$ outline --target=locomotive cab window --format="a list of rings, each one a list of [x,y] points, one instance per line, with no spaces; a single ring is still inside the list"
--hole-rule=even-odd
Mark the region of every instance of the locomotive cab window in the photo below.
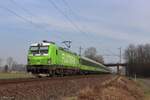
[[[35,46],[31,46],[30,49],[32,51],[36,51],[40,48],[36,46]]]
[[[47,54],[48,54],[48,46],[32,46],[31,45],[30,50],[33,55],[38,54],[42,55]]]
[[[41,46],[40,49],[40,53],[43,54],[48,54],[48,46]]]
[[[33,55],[38,54],[39,54],[39,47],[35,46],[31,46],[30,49],[30,50]]]

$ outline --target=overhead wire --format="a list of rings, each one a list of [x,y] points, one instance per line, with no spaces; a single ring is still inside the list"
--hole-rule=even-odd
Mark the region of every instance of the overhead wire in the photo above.
[[[51,0],[49,0],[56,9],[67,18],[68,21],[80,32],[85,33],[81,30],[80,30],[79,26],[74,23],[70,18],[71,17],[67,17],[69,16],[67,15],[60,9],[59,8],[56,4],[54,4],[56,3]],[[0,8],[2,8],[13,14],[26,22],[30,23],[30,24],[34,25],[34,26],[39,28],[40,27],[41,28],[40,26],[34,23],[30,20],[18,14],[14,11],[8,8],[0,6]],[[30,15],[33,16],[33,14],[31,13],[26,9],[20,6],[13,0],[11,0],[13,1],[9,0],[16,5],[17,5],[23,10]],[[65,2],[65,3],[69,8],[72,13],[74,13],[66,1]],[[48,32],[47,30],[46,32]],[[42,28],[42,29],[43,29],[44,28]]]
[[[28,15],[32,16],[34,18],[35,15],[33,14],[28,10],[21,6],[16,2],[14,1],[16,0],[10,0],[12,3],[20,7],[24,12],[28,13]],[[63,36],[59,36],[57,33],[57,37],[61,38],[63,41],[64,37]],[[42,18],[39,19],[44,20]],[[36,17],[37,17],[37,16],[36,15]]]
[[[68,15],[66,14],[60,9],[59,8],[56,4],[54,4],[56,3],[51,0],[48,1],[52,1],[51,2],[56,9],[63,15],[69,20],[67,21],[71,21],[71,22],[76,28],[77,29],[79,30],[79,32],[86,34],[87,37],[87,32],[85,32],[81,30],[80,31],[81,24],[80,26],[75,24],[74,23]],[[68,9],[69,10],[71,14],[73,14],[74,17],[77,18],[77,14],[74,12],[69,4],[66,0],[62,0],[62,1]],[[109,52],[109,54],[105,54],[102,56],[109,57],[118,57],[120,56],[116,54],[111,51],[112,50],[106,49],[105,51]],[[89,39],[91,39],[90,37]]]
[[[11,13],[13,13],[13,14],[27,22],[28,22],[33,25],[39,28],[42,28],[43,31],[43,27],[41,27],[37,24],[34,22],[31,21],[33,20],[30,20],[18,14],[12,10],[8,8],[4,7],[1,8],[4,8]],[[15,0],[9,0],[9,1],[21,9],[25,12],[31,17],[34,18],[35,16],[35,15],[25,8],[17,3]],[[61,35],[60,37],[57,33],[57,37],[58,37],[62,39],[63,38],[64,39]],[[44,31],[48,33],[49,31],[45,29]],[[45,22],[45,24],[46,24],[46,23]]]
[[[74,23],[74,21],[72,21],[72,19],[65,12],[63,12],[63,10],[59,8],[59,6],[57,6],[57,4],[53,0],[48,0],[49,4],[51,4],[60,14],[63,15],[67,22],[65,22],[67,24],[69,23],[73,27],[73,30],[75,30],[76,32],[82,33],[82,34],[85,33],[86,34],[86,37],[88,34],[87,34],[81,30],[80,27],[78,26],[78,24]],[[75,42],[81,43],[81,42],[84,43],[85,45],[88,43],[86,41],[89,39],[86,39],[84,41],[81,41],[81,39]],[[51,9],[51,6],[48,7]],[[89,37],[90,38],[90,37]],[[79,41],[80,41],[80,42]]]
[[[71,7],[67,1],[65,0],[61,0],[68,9],[69,10],[71,14],[74,14],[72,15],[75,19],[76,18],[77,21],[78,19],[78,17],[76,16],[78,16],[75,12]],[[83,30],[83,26],[79,25],[78,26],[80,29],[82,33],[84,33],[87,37],[89,35],[88,32],[81,30],[82,28]],[[91,38],[92,37],[88,38],[91,39]],[[66,15],[68,16],[67,13]]]
[[[71,25],[72,23],[72,26],[76,28],[79,32],[82,32],[79,28],[68,16],[68,15],[63,12],[55,3],[56,2],[51,1],[53,0],[48,0],[50,4],[51,3],[52,4],[54,8],[66,18],[70,23]]]
[[[68,9],[70,12],[70,14],[71,12],[76,19],[77,17],[77,15],[74,11],[66,0],[62,0],[62,1]],[[108,49],[104,50],[110,53],[109,55],[108,54],[104,56],[110,57],[108,56],[117,56],[119,56],[115,54],[110,50]],[[91,39],[90,37],[89,39]],[[110,55],[111,54],[113,55]]]
[[[33,17],[34,15],[28,10],[19,4],[14,0],[9,0],[9,1],[20,8],[30,16]]]
[[[59,13],[63,15],[66,19],[77,31],[81,33],[85,33],[87,36],[88,34],[87,35],[83,30],[81,30],[78,24],[74,23],[74,21],[72,21],[72,19],[65,13],[59,8],[53,0],[48,0],[49,4],[50,2],[51,4]]]
[[[0,7],[1,8],[9,12],[10,13],[11,13],[21,19],[28,23],[29,23],[37,27],[37,25],[33,24],[33,22],[29,20],[18,14],[14,11],[8,8],[1,6]]]
[[[74,16],[77,20],[78,19],[77,15],[74,11],[66,0],[62,0],[63,4],[67,7],[69,12],[71,13],[69,14],[73,14],[73,18]]]

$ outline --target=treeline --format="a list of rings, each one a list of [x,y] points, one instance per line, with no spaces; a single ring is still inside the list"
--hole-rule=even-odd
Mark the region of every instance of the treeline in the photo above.
[[[98,54],[97,49],[94,47],[91,47],[87,48],[84,52],[84,56],[91,59],[103,64],[104,63],[104,59],[102,55]]]
[[[26,66],[22,64],[17,63],[12,57],[8,57],[5,61],[4,59],[0,58],[0,71],[3,72],[17,71],[26,71]]]
[[[128,65],[126,69],[126,74],[130,76],[132,76],[136,75],[140,77],[149,77],[150,75],[150,44],[142,45],[135,45],[131,44],[125,51],[124,57],[126,62]]]

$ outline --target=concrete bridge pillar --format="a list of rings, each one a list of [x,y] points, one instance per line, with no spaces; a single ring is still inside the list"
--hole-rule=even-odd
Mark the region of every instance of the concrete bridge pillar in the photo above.
[[[117,67],[117,74],[120,74],[120,69],[118,64]]]

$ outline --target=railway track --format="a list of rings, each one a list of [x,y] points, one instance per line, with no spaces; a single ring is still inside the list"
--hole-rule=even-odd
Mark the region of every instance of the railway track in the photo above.
[[[79,76],[72,76],[58,77],[52,77],[48,78],[50,77],[36,78],[29,78],[15,79],[4,79],[0,80],[0,85],[16,84],[24,83],[37,82],[41,82],[53,80],[71,80],[85,78],[102,78],[106,77],[107,80],[107,76],[109,78],[110,77],[114,77],[111,75],[81,75]]]
[[[118,75],[104,74],[100,74],[102,75],[92,75],[72,76],[60,77],[40,78],[26,79],[4,80],[0,80],[0,97],[11,97],[15,99],[13,100],[23,100],[21,99],[28,100],[37,100],[37,96],[39,100],[70,100],[70,96],[71,98],[73,97],[78,98],[82,97],[86,99],[86,97],[95,98],[95,96],[100,98],[104,96],[107,100],[108,99],[107,96],[112,96],[112,95],[116,96],[116,95],[120,97],[125,92],[123,91],[131,92],[127,90],[129,89],[123,88],[130,85],[128,84],[131,84],[131,88],[133,86],[131,80],[129,80]],[[123,95],[120,100],[124,99],[124,96],[125,95]],[[132,99],[135,100],[142,100],[140,99]],[[127,84],[124,84],[124,82],[126,83],[127,81]],[[134,87],[133,91],[135,89]]]

